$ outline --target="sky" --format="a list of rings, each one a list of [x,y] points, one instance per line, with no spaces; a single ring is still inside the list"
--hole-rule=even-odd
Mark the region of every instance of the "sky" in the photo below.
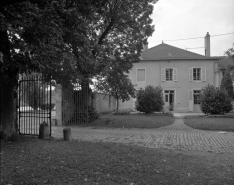
[[[155,30],[152,36],[148,38],[148,46],[149,48],[153,47],[162,43],[162,40],[167,44],[183,49],[203,55],[205,49],[199,47],[204,47],[204,37],[208,31],[210,35],[211,52],[211,56],[223,56],[225,51],[232,47],[234,42],[234,0],[159,0],[154,6],[154,10],[151,16],[153,20],[153,25],[155,25]],[[197,39],[174,41],[165,41],[168,40],[172,40],[192,38],[196,38],[201,36],[202,38]],[[214,35],[228,34],[220,36],[216,36]],[[190,48],[197,48],[195,49],[188,49]],[[229,34],[226,33],[233,33]]]

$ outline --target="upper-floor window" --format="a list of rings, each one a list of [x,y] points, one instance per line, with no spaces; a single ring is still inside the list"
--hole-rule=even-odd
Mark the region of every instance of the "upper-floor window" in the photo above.
[[[193,96],[194,101],[194,104],[200,104],[200,92],[202,91],[198,90],[194,90],[193,93],[194,98]]]
[[[168,68],[165,70],[166,74],[166,81],[173,81],[173,68]]]
[[[201,79],[201,68],[193,68],[193,81],[200,81]]]
[[[145,82],[146,80],[146,70],[144,69],[137,69],[137,82]]]
[[[162,68],[161,71],[161,81],[177,81],[177,68]]]
[[[194,68],[190,68],[189,71],[189,81],[206,81],[206,68],[200,67],[196,67]]]

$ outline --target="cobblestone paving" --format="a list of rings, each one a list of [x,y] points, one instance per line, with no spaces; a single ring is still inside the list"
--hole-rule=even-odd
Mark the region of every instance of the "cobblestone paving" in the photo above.
[[[172,125],[167,126],[156,129],[136,129],[104,128],[100,129],[88,127],[71,127],[72,133],[72,138],[76,140],[88,141],[99,142],[97,141],[108,142],[112,142],[126,144],[134,145],[152,148],[163,148],[181,150],[187,150],[206,151],[220,153],[234,153],[234,132],[221,133],[217,131],[205,131],[201,130],[193,129],[185,125],[184,122],[183,117],[178,117]],[[65,127],[52,127],[52,136],[55,138],[62,138],[63,128]]]

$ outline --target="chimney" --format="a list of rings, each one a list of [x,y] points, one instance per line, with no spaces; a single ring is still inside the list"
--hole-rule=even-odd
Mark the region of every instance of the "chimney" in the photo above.
[[[205,37],[205,56],[210,57],[210,36],[208,31]]]

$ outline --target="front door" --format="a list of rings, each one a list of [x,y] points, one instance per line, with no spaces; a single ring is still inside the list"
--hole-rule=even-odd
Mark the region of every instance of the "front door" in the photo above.
[[[165,107],[169,109],[171,111],[173,111],[174,105],[174,90],[165,90],[164,93],[164,97]]]

